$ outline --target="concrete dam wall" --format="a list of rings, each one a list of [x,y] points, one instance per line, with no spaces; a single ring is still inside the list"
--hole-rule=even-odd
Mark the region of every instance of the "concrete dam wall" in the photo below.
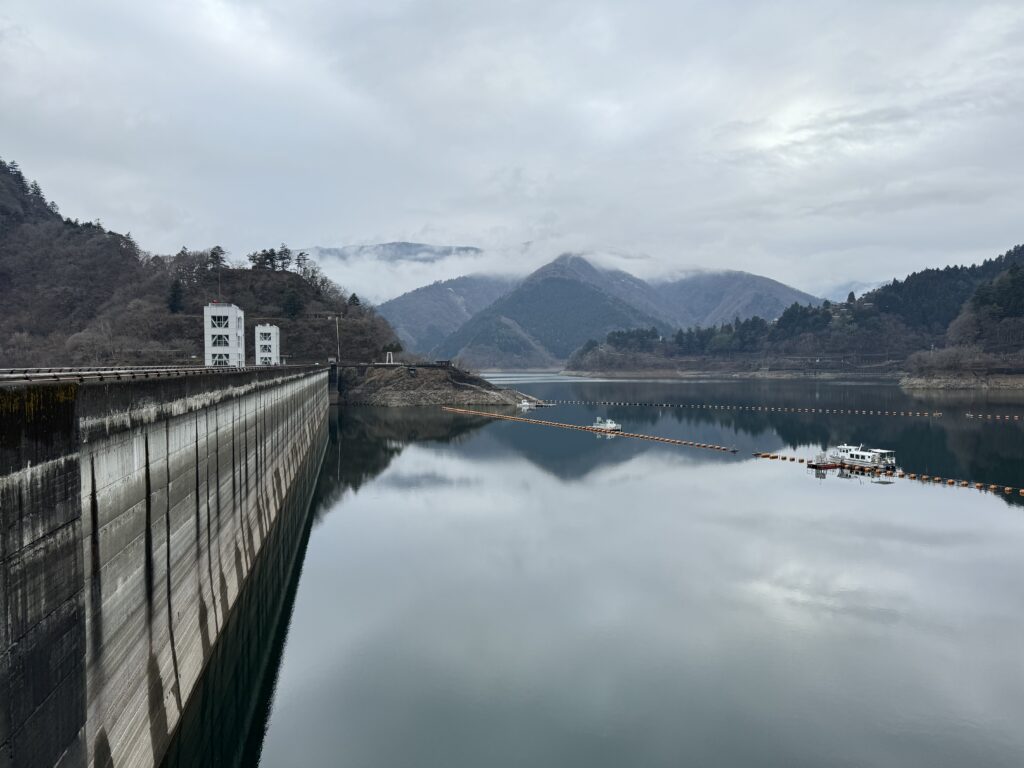
[[[326,445],[328,401],[326,370],[286,368],[148,379],[0,386],[0,766],[150,766],[159,764],[208,663],[256,567],[278,555],[281,525],[291,529],[306,512]]]

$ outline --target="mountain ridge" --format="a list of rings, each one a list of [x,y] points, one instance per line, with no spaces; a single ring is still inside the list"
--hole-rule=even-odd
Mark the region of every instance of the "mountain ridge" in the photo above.
[[[836,371],[877,375],[902,369],[925,375],[966,373],[970,377],[992,372],[1013,373],[1024,370],[1024,248],[1020,244],[998,256],[975,264],[924,269],[841,303],[824,302],[821,306],[790,305],[773,324],[759,317],[677,332],[672,338],[661,338],[643,328],[608,334],[602,343],[593,339],[576,351],[567,366],[572,370],[601,372],[651,370],[765,370]]]
[[[392,324],[405,350],[419,354],[427,354],[474,315],[510,291],[519,281],[512,278],[487,275],[467,275],[447,280],[440,280],[413,290],[380,304],[377,311]]]
[[[790,302],[804,300],[813,305],[819,301],[814,297],[759,275],[735,271],[691,274],[682,280],[653,285],[621,269],[601,269],[581,254],[567,253],[529,273],[513,290],[478,312],[430,351],[435,357],[456,357],[477,368],[557,368],[588,339],[603,338],[608,332],[643,327],[662,335],[685,324],[695,325],[731,311],[745,318],[759,311],[780,313]],[[692,295],[711,292],[700,311],[695,312],[678,300]]]
[[[738,317],[742,320],[756,315],[769,320],[777,318],[790,304],[820,304],[822,300],[771,278],[739,270],[722,270],[697,272],[673,281],[655,283],[653,287],[666,304],[676,308],[676,326],[681,328],[714,325],[731,321]]]
[[[573,350],[596,332],[603,333],[625,326],[656,325],[659,321],[599,288],[595,281],[597,270],[584,260],[575,263],[557,260],[533,272],[515,289],[472,317],[433,350],[436,357],[455,358],[475,367],[552,367],[567,359]]]
[[[488,368],[558,368],[586,339],[601,338],[610,331],[639,327],[654,328],[666,333],[675,328],[717,323],[720,318],[748,317],[757,314],[777,316],[792,303],[818,304],[821,300],[772,279],[739,271],[699,272],[674,280],[651,283],[622,270],[601,268],[579,253],[565,253],[517,281],[478,275],[470,275],[421,287],[382,304],[379,311],[393,324],[409,351],[441,358],[458,358],[471,365]],[[461,293],[475,290],[477,300],[489,291],[496,298],[490,303],[479,302],[471,315]],[[438,332],[447,328],[448,332],[441,339]]]

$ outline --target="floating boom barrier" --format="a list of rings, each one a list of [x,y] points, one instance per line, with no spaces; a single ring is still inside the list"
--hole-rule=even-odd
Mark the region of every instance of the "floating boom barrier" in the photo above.
[[[743,404],[683,403],[611,401],[571,400],[553,399],[542,401],[541,405],[551,405],[616,406],[637,407],[672,408],[699,410],[735,411],[767,413],[874,416],[890,417],[941,418],[945,415],[940,411],[889,410],[782,406],[747,405]],[[967,419],[1007,423],[1023,421],[1021,414],[1002,414],[965,412],[962,416]]]
[[[542,401],[542,405],[624,406],[639,407],[673,408],[701,410],[736,411],[767,413],[849,415],[901,417],[930,418],[941,418],[944,413],[937,411],[924,411],[832,408],[810,407],[794,407],[730,404],[642,402],[613,401],[566,400],[554,399]]]
[[[736,449],[723,446],[644,434],[619,431],[611,431],[601,428],[513,416],[498,413],[446,406],[442,406],[442,410],[446,412],[483,417],[522,423],[566,429],[587,432],[598,435],[630,438],[686,447],[729,453],[737,453]]]
[[[796,465],[819,470],[844,470],[856,475],[871,477],[913,480],[949,488],[967,488],[1010,496],[1015,493],[1024,498],[1024,488],[1016,488],[1012,486],[944,478],[899,470],[886,470],[862,467],[841,462],[829,462],[824,465],[816,465],[813,460],[795,456],[764,452],[754,452],[754,458]],[[593,427],[514,416],[492,412],[446,406],[441,406],[441,410],[446,412],[586,432],[599,435],[632,438],[667,444],[735,454],[737,450],[723,446],[650,435],[609,430]]]
[[[752,455],[758,459],[803,465],[812,469],[825,471],[830,470],[842,470],[857,475],[868,477],[902,479],[922,482],[949,488],[967,488],[1010,496],[1016,494],[1024,498],[1024,488],[998,484],[974,482],[966,480],[945,478],[926,474],[906,472],[902,470],[886,470],[853,465],[842,462],[829,462],[819,465],[810,460],[796,456],[762,452],[756,452]]]

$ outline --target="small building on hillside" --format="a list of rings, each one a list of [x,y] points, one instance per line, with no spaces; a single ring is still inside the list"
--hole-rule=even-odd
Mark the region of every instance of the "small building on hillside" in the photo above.
[[[268,365],[280,365],[280,331],[278,326],[258,324],[255,328],[255,354],[256,364],[261,366]]]
[[[204,307],[204,331],[205,365],[216,367],[245,367],[244,329],[244,311],[232,304],[214,302]]]

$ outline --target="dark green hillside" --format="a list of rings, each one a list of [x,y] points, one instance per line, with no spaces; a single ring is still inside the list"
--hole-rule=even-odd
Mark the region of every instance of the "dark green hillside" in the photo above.
[[[904,365],[913,370],[937,370],[958,368],[1014,370],[1024,364],[1024,247],[1018,246],[999,257],[972,266],[925,270],[881,287],[857,299],[839,304],[823,303],[820,307],[800,304],[790,305],[773,324],[757,317],[679,331],[671,338],[658,342],[648,330],[608,334],[602,344],[592,339],[573,355],[568,366],[581,370],[673,367],[685,360],[692,366],[701,361],[732,361],[738,366],[778,366],[781,360],[804,361],[805,366],[834,366],[845,370]]]
[[[513,289],[518,281],[504,277],[481,275],[469,275],[449,280],[441,281],[417,289],[385,302],[378,307],[379,313],[389,321],[408,351],[427,354],[474,315]]]
[[[1009,269],[994,280],[980,285],[955,321],[950,326],[949,341],[956,345],[976,347],[986,352],[997,353],[1019,353],[1024,350],[1024,267],[1015,262]]]
[[[555,366],[588,338],[601,338],[610,331],[653,326],[665,334],[674,328],[713,324],[761,314],[774,320],[793,302],[819,303],[816,298],[767,278],[741,272],[700,273],[669,283],[653,285],[623,271],[597,268],[581,255],[565,254],[526,277],[514,291],[473,317],[435,348],[434,355],[457,356],[469,363],[489,367],[521,367],[524,356],[531,359],[530,367]],[[422,334],[433,327],[432,321],[424,315],[417,326]],[[399,303],[418,292],[394,300]]]
[[[655,320],[659,326],[671,327],[674,323],[672,311],[667,310],[656,290],[648,283],[624,271],[599,269],[582,256],[574,254],[563,254],[553,261],[537,270],[525,279],[524,283],[558,278],[588,285],[628,306],[636,313]]]
[[[46,336],[87,325],[96,315],[101,305],[115,294],[118,281],[131,286],[144,278],[144,269],[137,246],[130,238],[106,231],[99,224],[65,221],[46,201],[37,184],[27,182],[16,164],[5,164],[0,161],[0,306],[4,307],[0,323],[7,336],[24,330],[36,336]]]
[[[559,363],[543,345],[522,328],[519,324],[502,314],[485,311],[475,316],[446,340],[445,345],[434,350],[434,355],[448,359],[457,358],[462,364],[479,369],[497,368],[518,369],[558,367]]]
[[[933,334],[941,335],[960,312],[966,302],[981,284],[993,280],[1013,265],[1024,263],[1024,246],[1018,246],[1000,256],[972,266],[951,266],[940,269],[929,269],[913,273],[903,280],[896,280],[865,295],[865,300],[872,302],[880,312],[896,316],[913,329]]]
[[[195,251],[184,249],[170,258],[143,253],[130,236],[107,231],[99,224],[64,220],[35,183],[28,183],[15,163],[0,164],[0,367],[133,364],[185,364],[202,362],[202,305],[219,297],[246,310],[247,342],[252,345],[252,326],[265,319],[282,327],[282,352],[292,362],[321,361],[337,353],[335,323],[326,317],[338,315],[343,356],[359,360],[372,359],[397,340],[385,320],[340,291],[313,264],[285,249],[269,249],[252,255],[253,269],[230,268],[220,248]]]
[[[532,275],[513,291],[474,317],[445,340],[434,352],[439,357],[457,357],[473,365],[525,367],[516,360],[523,358],[525,348],[531,348],[533,361],[527,367],[549,366],[566,358],[587,339],[613,330],[641,325],[661,325],[660,321],[647,315],[591,284],[563,274],[560,266],[549,273],[545,268]]]
[[[633,327],[639,324],[657,325],[658,321],[615,298],[603,293],[593,286],[561,278],[551,278],[531,283],[525,290],[519,291],[501,301],[495,310],[514,320],[558,358],[565,359],[598,328],[607,332],[615,329]]]
[[[678,280],[655,285],[660,299],[673,318],[677,327],[711,326],[755,316],[771,320],[780,316],[785,309],[795,303],[816,305],[822,303],[815,297],[766,277],[738,271],[724,271],[693,274]]]

